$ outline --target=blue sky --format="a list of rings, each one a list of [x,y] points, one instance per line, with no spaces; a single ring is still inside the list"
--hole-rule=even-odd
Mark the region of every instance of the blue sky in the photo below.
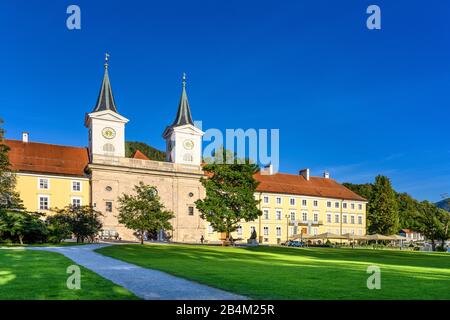
[[[146,142],[163,150],[162,130],[174,119],[181,88],[180,79],[183,70],[188,73],[188,93],[194,119],[203,121],[204,128],[280,128],[280,171],[295,173],[301,168],[310,167],[315,176],[327,169],[336,180],[358,183],[371,182],[377,173],[389,176],[397,190],[407,192],[420,199],[439,200],[442,193],[450,192],[450,3],[446,1],[322,1],[210,1],[38,1],[10,0],[0,3],[0,30],[2,42],[0,53],[0,117],[4,119],[8,138],[20,138],[21,131],[29,131],[32,141],[83,146],[87,145],[87,131],[83,125],[84,116],[95,104],[103,72],[103,56],[107,50],[110,54],[110,76],[119,112],[131,120],[127,127],[127,139]],[[382,30],[366,29],[366,7],[374,3],[381,7]],[[66,7],[75,3],[81,7],[81,30],[70,31],[66,27]]]

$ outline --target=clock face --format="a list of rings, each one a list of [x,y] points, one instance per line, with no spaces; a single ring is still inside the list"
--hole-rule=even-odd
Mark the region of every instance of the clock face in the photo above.
[[[113,139],[116,135],[116,133],[114,129],[109,127],[105,127],[102,131],[102,134],[104,138],[109,139]]]
[[[194,142],[192,140],[188,139],[187,139],[183,141],[183,146],[186,150],[190,150],[193,149],[194,145]]]

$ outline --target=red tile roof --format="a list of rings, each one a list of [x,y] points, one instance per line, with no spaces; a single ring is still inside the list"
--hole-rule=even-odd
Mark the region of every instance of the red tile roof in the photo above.
[[[48,144],[32,142],[25,143],[18,140],[10,140],[4,139],[2,143],[10,147],[8,154],[9,160],[11,164],[11,169],[15,171],[54,174],[76,176],[85,176],[84,170],[89,162],[88,150],[86,148]]]
[[[301,175],[278,173],[270,175],[263,175],[258,173],[253,177],[261,183],[257,186],[257,191],[261,192],[278,193],[311,196],[360,201],[367,201],[365,199],[337,182],[332,178],[310,177],[309,181],[307,180]]]
[[[132,158],[136,159],[147,160],[151,160],[148,157],[139,150],[136,150],[136,151],[132,157]]]

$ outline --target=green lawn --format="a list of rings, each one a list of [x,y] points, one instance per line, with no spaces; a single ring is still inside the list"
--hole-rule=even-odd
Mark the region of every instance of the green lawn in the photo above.
[[[66,284],[67,278],[71,275],[66,273],[67,267],[76,263],[58,253],[17,249],[0,249],[0,300],[21,299],[98,299],[138,299],[131,292],[101,277],[87,269],[80,267],[81,271],[81,289],[77,290],[72,290],[68,289]]]
[[[445,253],[430,253],[363,249],[306,248],[260,247],[244,248],[177,245],[123,245],[101,248],[96,252],[148,268],[157,269],[175,275],[253,298],[264,299],[450,299],[450,255]],[[369,290],[366,285],[368,276],[366,268],[372,264],[381,268],[381,290]]]

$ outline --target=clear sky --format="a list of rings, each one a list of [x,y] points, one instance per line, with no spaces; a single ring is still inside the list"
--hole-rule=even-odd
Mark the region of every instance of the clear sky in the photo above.
[[[280,171],[295,173],[301,168],[310,167],[313,175],[320,175],[326,168],[337,181],[359,183],[372,182],[375,175],[384,174],[390,177],[396,190],[407,192],[421,200],[439,201],[441,194],[450,191],[450,2],[439,0],[415,1],[325,1],[321,0],[295,1],[234,0],[220,1],[102,1],[98,0],[48,1],[3,0],[0,4],[0,117],[4,119],[8,138],[19,139],[22,131],[28,131],[32,141],[81,146],[87,145],[87,130],[83,125],[85,112],[91,111],[96,101],[103,73],[103,56],[106,51],[110,53],[110,76],[119,112],[130,119],[127,129],[127,140],[142,141],[164,150],[163,129],[174,119],[181,89],[181,72],[188,73],[188,93],[194,119],[203,121],[204,128],[280,128]],[[381,7],[382,30],[366,29],[366,7],[374,3]],[[81,30],[67,30],[66,25],[66,9],[72,3],[81,7]]]

